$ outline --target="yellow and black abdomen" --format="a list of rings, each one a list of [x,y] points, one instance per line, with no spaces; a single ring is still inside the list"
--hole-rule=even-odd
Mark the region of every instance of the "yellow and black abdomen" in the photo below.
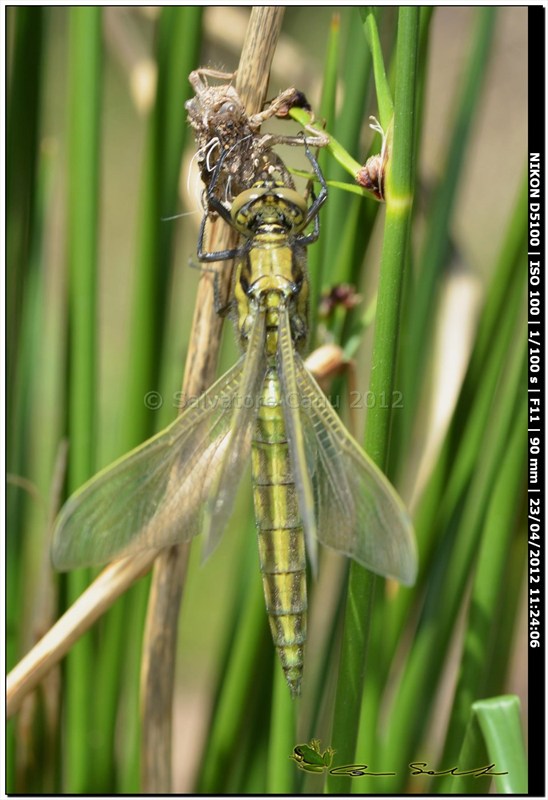
[[[258,533],[259,553],[267,611],[274,642],[279,654],[287,681],[294,696],[299,694],[302,674],[304,645],[306,638],[306,612],[307,608],[305,546],[285,427],[279,378],[275,367],[270,367],[266,373],[261,393],[254,440],[252,444],[252,465],[255,512]]]

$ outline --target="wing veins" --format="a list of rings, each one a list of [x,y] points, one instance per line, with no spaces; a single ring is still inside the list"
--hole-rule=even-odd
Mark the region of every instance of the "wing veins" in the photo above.
[[[199,506],[210,483],[199,486],[193,475],[204,476],[204,481],[218,451],[226,440],[234,399],[244,365],[244,357],[235,365],[186,410],[167,428],[98,474],[68,501],[57,520],[53,543],[53,560],[58,569],[70,569],[77,566],[94,565],[149,547],[160,547],[178,541],[186,541],[197,533],[197,520],[200,514]],[[161,521],[165,528],[154,532],[151,526]],[[178,525],[175,517],[179,510],[181,521]]]
[[[324,544],[354,558],[365,567],[384,576],[394,577],[409,586],[414,582],[417,568],[416,548],[411,524],[406,511],[396,492],[381,471],[366,455],[348,432],[304,365],[297,353],[295,359],[298,388],[302,399],[301,412],[312,428],[315,440],[310,446],[314,453],[314,474],[313,481],[318,519],[318,538]]]

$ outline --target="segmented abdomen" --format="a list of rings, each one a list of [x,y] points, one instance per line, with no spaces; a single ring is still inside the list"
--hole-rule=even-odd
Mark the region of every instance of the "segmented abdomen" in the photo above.
[[[252,465],[254,502],[258,534],[259,554],[267,610],[274,643],[278,651],[286,678],[293,695],[299,695],[302,674],[304,645],[306,638],[306,612],[307,608],[305,546],[287,440],[281,400],[281,390],[276,370],[273,366],[267,372],[261,392],[255,435],[252,447]]]

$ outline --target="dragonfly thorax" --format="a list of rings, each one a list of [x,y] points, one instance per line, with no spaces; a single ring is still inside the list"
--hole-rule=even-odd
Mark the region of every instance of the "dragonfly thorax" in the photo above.
[[[295,345],[300,349],[306,340],[308,304],[308,284],[303,248],[291,246],[287,233],[264,229],[264,233],[256,234],[238,266],[236,277],[235,296],[237,307],[237,324],[242,344],[245,349],[247,337],[257,314],[262,313],[266,314],[267,352],[271,355],[275,355],[276,349],[278,318],[278,308],[288,308],[292,329],[292,337]]]
[[[246,349],[248,336],[253,326],[255,318],[258,314],[265,314],[265,349],[268,356],[275,356],[277,352],[279,319],[280,312],[287,308],[290,316],[292,337],[295,346],[300,349],[305,342],[307,333],[307,309],[308,287],[306,282],[295,283],[281,275],[263,275],[259,276],[243,293],[241,282],[235,292],[238,303],[238,313],[237,324],[242,344]]]

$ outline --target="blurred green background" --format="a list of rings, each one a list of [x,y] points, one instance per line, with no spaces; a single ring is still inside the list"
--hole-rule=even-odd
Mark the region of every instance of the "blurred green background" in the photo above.
[[[194,259],[200,214],[196,177],[188,176],[195,142],[184,124],[184,102],[190,95],[187,72],[200,65],[231,70],[236,67],[250,9],[214,6],[194,9],[104,7],[77,20],[69,7],[11,7],[7,13],[8,123],[7,127],[8,493],[8,668],[14,665],[56,618],[77,587],[51,573],[47,549],[52,517],[62,498],[67,459],[60,446],[67,433],[71,439],[67,484],[70,489],[175,417],[199,271],[187,265]],[[479,90],[459,157],[448,165],[449,143],[460,138],[456,121],[480,23],[478,9],[438,7],[426,26],[412,247],[416,275],[433,234],[429,228],[448,166],[457,171],[446,219],[437,234],[443,256],[435,268],[435,289],[428,307],[424,369],[414,388],[418,403],[402,435],[391,470],[405,499],[415,511],[439,457],[439,448],[451,420],[481,316],[505,242],[515,226],[517,242],[525,229],[518,196],[523,184],[527,147],[527,8],[502,8],[485,24],[488,34]],[[51,677],[39,696],[10,723],[8,769],[11,792],[132,792],[138,788],[138,670],[146,587],[142,581],[93,632],[84,648],[84,710],[75,722],[62,689],[69,666]],[[264,617],[260,622],[261,651],[257,706],[246,734],[232,742],[224,782],[207,784],[201,758],[217,763],[215,723],[222,683],[248,595],[259,581],[249,492],[242,491],[234,520],[216,553],[203,565],[195,545],[181,613],[174,733],[174,791],[263,791],[270,720],[268,683],[274,660]],[[288,7],[272,70],[269,97],[292,84],[305,92],[313,108],[319,109],[333,7]],[[509,588],[504,607],[507,625],[497,641],[500,672],[495,690],[518,694],[526,715],[526,598],[523,584],[524,552],[517,541],[523,500],[524,462],[518,460],[512,485],[515,497],[509,542],[501,571]],[[417,707],[414,713],[430,720],[420,734],[435,759],[448,727],[469,612],[470,581],[460,599],[451,644],[439,659],[434,710]],[[327,581],[312,599],[318,603],[312,630],[321,629],[322,614],[334,627],[325,669],[326,696],[305,696],[299,731],[302,740],[320,734],[327,745],[338,639],[340,565],[334,559],[335,589],[330,599]],[[342,140],[351,71],[365,45],[357,8],[340,12],[336,113],[326,126]],[[373,297],[383,229],[378,218],[368,237],[367,265],[363,271],[363,247],[358,258],[359,287],[366,307]],[[378,113],[370,75],[357,112],[361,121],[352,155],[363,163],[372,141],[367,116]],[[406,642],[398,652],[400,673],[430,581],[439,582],[449,549],[431,564],[416,593]],[[492,322],[484,361],[468,389],[469,408],[480,398],[501,318]],[[88,377],[90,409],[71,411],[71,380],[80,367]],[[343,234],[334,217],[324,220],[318,250],[335,255]],[[394,46],[398,9],[385,9],[379,24],[387,63]],[[78,322],[73,316],[81,301],[94,320],[92,336],[78,357]],[[359,391],[367,391],[371,332],[366,330],[357,356]],[[80,234],[75,218],[82,199],[96,200],[97,219]],[[479,482],[472,461],[458,509],[446,527],[455,536],[469,489]],[[225,327],[220,370],[232,364],[237,352],[230,325]],[[91,138],[83,152],[96,153],[85,172],[81,152],[73,147],[80,123]],[[510,386],[511,354],[497,362],[496,384]],[[508,281],[500,291],[516,298],[516,327],[508,341],[519,338],[519,286]],[[145,392],[160,392],[161,409],[145,409]],[[346,207],[347,195],[332,188],[328,206]],[[78,472],[69,465],[77,447],[88,448]],[[464,413],[453,435],[453,459],[467,418]],[[71,425],[78,414],[85,430],[74,444]],[[405,323],[402,348],[412,341],[413,322]],[[487,445],[479,430],[474,445],[477,458]],[[500,446],[503,459],[511,443],[511,429]],[[92,262],[80,269],[79,246]],[[318,342],[330,336],[329,326],[318,330]],[[330,285],[330,264],[324,265],[324,285]],[[485,497],[491,499],[496,490],[496,474]],[[89,267],[88,284],[78,282]]]

